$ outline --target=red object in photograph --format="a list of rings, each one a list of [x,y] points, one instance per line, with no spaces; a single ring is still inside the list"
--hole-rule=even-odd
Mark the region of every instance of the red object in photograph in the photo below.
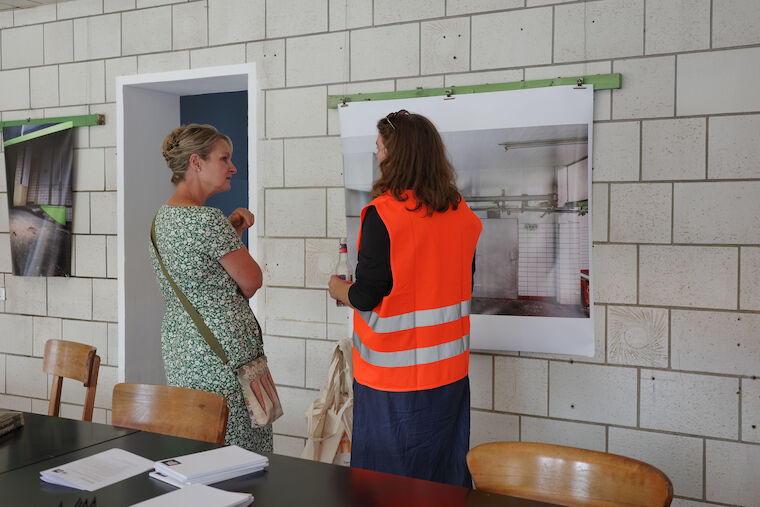
[[[581,272],[580,279],[581,291],[582,305],[584,309],[588,309],[590,305],[589,284],[589,269],[583,269],[579,271]]]

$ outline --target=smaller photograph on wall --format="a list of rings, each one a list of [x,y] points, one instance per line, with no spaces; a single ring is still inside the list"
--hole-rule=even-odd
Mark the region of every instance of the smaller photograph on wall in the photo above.
[[[73,125],[70,121],[56,124],[30,124],[2,127],[8,197],[10,243],[13,274],[17,276],[71,276],[72,222]]]

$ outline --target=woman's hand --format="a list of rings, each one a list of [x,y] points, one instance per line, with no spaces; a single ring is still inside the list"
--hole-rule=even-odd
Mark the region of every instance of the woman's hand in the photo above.
[[[328,284],[329,293],[332,298],[343,302],[347,306],[353,308],[349,301],[348,292],[353,282],[348,282],[342,279],[337,275],[332,275]]]
[[[232,212],[228,218],[228,220],[234,228],[238,236],[242,236],[242,232],[254,225],[255,219],[254,214],[250,210],[241,207]]]

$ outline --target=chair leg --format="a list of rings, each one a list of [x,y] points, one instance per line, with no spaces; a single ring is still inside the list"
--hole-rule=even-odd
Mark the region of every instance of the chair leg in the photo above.
[[[63,377],[57,376],[53,376],[52,387],[50,397],[49,408],[48,415],[53,416],[58,416],[60,410],[61,392],[63,380]]]
[[[96,393],[98,376],[100,363],[100,356],[95,355],[90,376],[89,387],[87,388],[85,402],[84,404],[82,420],[85,421],[92,421],[95,397]]]

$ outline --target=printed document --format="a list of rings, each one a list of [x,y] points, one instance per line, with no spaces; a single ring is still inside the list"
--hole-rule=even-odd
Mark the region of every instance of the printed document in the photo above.
[[[82,490],[93,491],[147,471],[153,468],[154,463],[150,460],[121,449],[115,448],[46,470],[40,472],[41,479],[46,482]]]
[[[251,451],[232,445],[154,462],[155,470],[150,476],[176,485],[183,484],[209,484],[261,471],[268,465],[268,458]]]
[[[199,484],[194,484],[181,489],[170,492],[134,505],[133,507],[173,507],[177,506],[188,507],[243,507],[249,505],[253,500],[252,495],[245,493],[230,492]]]

